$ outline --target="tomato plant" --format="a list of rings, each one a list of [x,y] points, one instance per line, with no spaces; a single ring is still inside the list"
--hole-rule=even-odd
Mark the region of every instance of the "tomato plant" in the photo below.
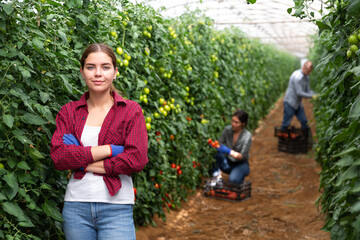
[[[346,0],[336,1],[331,0],[327,2],[329,12],[316,22],[319,28],[319,36],[314,39],[315,43],[310,53],[310,57],[313,61],[316,67],[312,77],[315,81],[314,84],[319,93],[319,99],[314,102],[315,106],[316,128],[317,143],[315,147],[316,153],[316,159],[322,167],[320,174],[320,182],[321,196],[317,203],[326,218],[324,229],[331,233],[331,239],[356,239],[360,235],[359,222],[359,189],[360,183],[358,175],[359,166],[357,161],[360,157],[360,132],[359,128],[360,106],[359,81],[360,77],[358,51],[360,22],[358,16],[360,8],[359,2]],[[306,16],[304,11],[297,11],[302,18]],[[297,8],[301,8],[305,6],[298,1]]]

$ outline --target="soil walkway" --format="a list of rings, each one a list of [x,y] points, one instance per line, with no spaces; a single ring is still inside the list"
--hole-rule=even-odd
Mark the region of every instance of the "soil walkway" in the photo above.
[[[275,105],[273,109],[264,120],[260,122],[259,127],[253,134],[253,143],[250,154],[250,162],[251,174],[246,178],[252,182],[252,198],[241,202],[234,202],[204,197],[202,189],[198,189],[179,210],[173,210],[168,213],[166,223],[156,218],[157,227],[138,227],[136,234],[138,240],[182,240],[186,239],[197,240],[218,240],[223,239],[230,240],[247,239],[251,240],[264,239],[276,240],[281,239],[295,239],[326,240],[330,239],[330,234],[321,230],[324,224],[324,217],[320,215],[315,203],[319,195],[319,174],[320,169],[313,157],[313,151],[306,154],[293,154],[278,152],[277,148],[278,144],[277,140],[274,136],[274,126],[280,125],[283,114],[283,102],[281,98]],[[315,129],[313,117],[313,107],[309,100],[303,100],[307,116],[310,121],[313,134],[315,136]],[[298,121],[294,117],[292,125],[299,127]]]

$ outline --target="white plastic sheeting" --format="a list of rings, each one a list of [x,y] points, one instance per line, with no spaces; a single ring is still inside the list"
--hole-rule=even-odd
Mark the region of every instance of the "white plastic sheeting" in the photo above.
[[[130,2],[148,4],[159,11],[163,16],[168,17],[179,16],[188,9],[191,10],[201,9],[207,16],[213,19],[216,28],[221,29],[231,25],[239,28],[250,38],[258,38],[261,42],[272,44],[300,58],[306,57],[312,42],[311,35],[317,34],[317,26],[312,22],[306,19],[302,20],[292,16],[286,10],[294,6],[293,0],[259,0],[254,4],[247,4],[245,0],[178,0],[174,1],[168,0],[133,0]],[[321,19],[320,10],[326,11],[325,6],[320,0],[313,0],[308,10],[315,13],[315,19]]]

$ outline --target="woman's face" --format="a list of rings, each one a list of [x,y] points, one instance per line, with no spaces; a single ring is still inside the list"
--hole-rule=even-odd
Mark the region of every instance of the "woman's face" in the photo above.
[[[236,132],[242,130],[245,125],[245,123],[241,122],[237,116],[233,116],[232,119],[232,123],[231,121],[233,131]]]
[[[80,69],[82,76],[90,92],[91,91],[100,92],[109,90],[111,87],[113,81],[116,77],[117,72],[117,68],[114,68],[111,57],[106,54],[107,53],[101,52],[94,52],[89,54],[84,63],[84,68]]]

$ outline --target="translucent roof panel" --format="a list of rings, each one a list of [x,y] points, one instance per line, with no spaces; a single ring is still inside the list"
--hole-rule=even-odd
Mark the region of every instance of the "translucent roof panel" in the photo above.
[[[178,16],[187,11],[187,9],[192,10],[200,9],[209,17],[214,19],[214,24],[217,29],[233,26],[237,27],[243,31],[249,38],[258,38],[261,42],[272,44],[300,58],[306,57],[311,46],[311,40],[310,36],[317,33],[317,26],[308,20],[301,20],[288,14],[287,9],[294,6],[293,0],[259,0],[254,4],[247,4],[245,0],[179,0],[175,1],[163,0],[132,0],[133,3],[143,3],[148,4],[159,11],[163,16],[168,17]],[[321,19],[320,11],[321,9],[325,12],[324,6],[321,0],[314,0],[309,7],[308,11],[315,12],[315,19]]]

